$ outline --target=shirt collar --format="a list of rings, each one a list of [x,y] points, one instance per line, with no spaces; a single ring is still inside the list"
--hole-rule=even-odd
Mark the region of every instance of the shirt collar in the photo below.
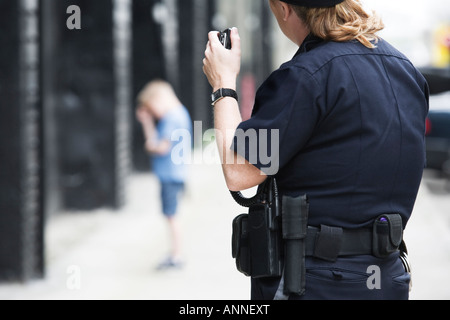
[[[310,33],[305,39],[297,52],[294,57],[300,54],[305,53],[312,50],[322,43],[324,41],[323,39],[316,36],[311,33]]]

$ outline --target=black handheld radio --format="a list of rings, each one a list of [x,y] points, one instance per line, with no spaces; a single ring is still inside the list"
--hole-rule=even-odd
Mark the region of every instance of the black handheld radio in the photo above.
[[[219,39],[223,46],[227,49],[231,49],[231,38],[230,36],[231,32],[231,28],[229,28],[223,31],[218,34]]]

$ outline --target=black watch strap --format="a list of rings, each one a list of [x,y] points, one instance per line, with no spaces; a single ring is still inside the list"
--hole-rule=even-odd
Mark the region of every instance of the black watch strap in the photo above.
[[[213,106],[219,101],[224,98],[227,97],[231,97],[237,100],[238,102],[238,96],[236,91],[232,89],[222,88],[216,91],[217,92],[212,93],[211,98],[211,102]]]

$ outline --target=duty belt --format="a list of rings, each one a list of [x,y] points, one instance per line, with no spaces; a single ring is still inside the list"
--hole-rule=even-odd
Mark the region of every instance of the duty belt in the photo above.
[[[373,232],[372,228],[346,229],[322,225],[320,228],[308,226],[307,233],[305,241],[306,245],[305,252],[306,256],[311,256],[328,261],[336,261],[338,256],[365,255],[371,255],[373,252],[372,248],[373,238]]]
[[[275,297],[285,298],[292,294],[302,295],[305,291],[305,277],[306,270],[305,257],[310,256],[333,262],[340,256],[372,255],[378,258],[386,258],[391,254],[400,250],[400,257],[403,262],[406,258],[406,248],[403,242],[403,233],[402,218],[400,214],[394,213],[383,214],[377,217],[369,227],[354,229],[347,229],[322,225],[320,227],[308,226],[309,206],[309,200],[306,194],[293,197],[283,195],[280,203],[275,178],[272,177],[259,187],[257,195],[250,199],[243,201],[241,193],[232,193],[233,197],[243,206],[249,208],[248,214],[242,214],[233,219],[232,253],[239,271],[246,275],[254,278],[273,277],[282,277]]]
[[[324,260],[334,262],[340,256],[365,255],[374,255],[378,257],[384,257],[396,251],[400,251],[400,258],[407,272],[410,272],[409,264],[407,260],[407,252],[406,247],[402,239],[402,224],[400,215],[383,215],[377,218],[371,228],[346,229],[321,225],[320,228],[308,226],[304,240],[304,256],[312,256]],[[288,299],[290,293],[303,294],[305,289],[304,285],[305,281],[304,265],[304,261],[299,261],[302,265],[301,270],[293,279],[297,282],[297,286],[292,284],[292,275],[287,275],[285,271],[281,278],[280,283],[274,298],[276,300],[284,300]],[[298,289],[297,291],[290,290],[291,287]]]
[[[305,239],[305,256],[313,256],[328,261],[336,261],[338,256],[363,255],[373,255],[381,259],[398,250],[402,242],[403,234],[402,220],[400,214],[386,214],[378,217],[370,228],[348,229],[323,225],[319,228],[308,226]]]

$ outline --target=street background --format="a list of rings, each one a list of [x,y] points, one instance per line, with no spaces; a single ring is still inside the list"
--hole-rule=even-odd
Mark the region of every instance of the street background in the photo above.
[[[212,126],[212,113],[209,101],[210,88],[201,70],[208,31],[237,26],[242,40],[243,56],[238,88],[243,118],[249,118],[257,87],[270,72],[292,57],[297,49],[280,31],[265,0],[0,0],[0,252],[0,300],[52,299],[247,300],[250,296],[249,279],[237,272],[231,254],[231,222],[235,216],[246,211],[235,203],[226,189],[219,164],[193,163],[186,195],[180,205],[186,263],[183,269],[160,272],[154,269],[170,249],[165,220],[160,213],[159,188],[143,146],[142,131],[134,116],[135,97],[146,82],[160,77],[172,83],[191,115],[206,130]],[[426,169],[413,214],[405,233],[413,271],[413,288],[410,299],[450,299],[450,183],[437,172]],[[450,13],[448,0],[364,0],[365,7],[376,10],[383,18],[386,27],[380,35],[407,55],[416,66],[450,70]],[[431,97],[430,109],[450,110],[450,92]],[[197,147],[204,147],[201,135],[193,137]],[[70,25],[69,21],[78,17],[79,24]]]

